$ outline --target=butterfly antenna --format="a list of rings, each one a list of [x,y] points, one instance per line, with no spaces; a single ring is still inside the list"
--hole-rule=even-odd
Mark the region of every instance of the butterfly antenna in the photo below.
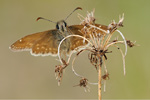
[[[57,23],[48,19],[46,19],[42,17],[39,17],[35,20],[38,21],[40,19],[46,20],[53,23]]]
[[[82,10],[82,8],[80,7],[78,7],[72,11],[65,19],[65,21],[68,19],[70,15],[72,15],[73,12],[79,9]]]

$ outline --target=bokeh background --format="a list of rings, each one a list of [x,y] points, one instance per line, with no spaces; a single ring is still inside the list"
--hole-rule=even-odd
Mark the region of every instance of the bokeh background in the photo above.
[[[79,87],[72,87],[79,83],[80,78],[76,77],[73,73],[70,66],[66,69],[61,86],[57,86],[57,81],[54,74],[55,66],[59,64],[56,57],[46,56],[48,57],[37,57],[31,56],[29,52],[23,52],[15,53],[11,51],[8,47],[14,42],[24,36],[33,33],[47,30],[55,28],[55,24],[42,20],[35,22],[36,18],[40,16],[47,18],[53,21],[58,21],[65,18],[72,10],[79,6],[84,9],[76,11],[73,15],[69,17],[67,21],[68,25],[72,25],[81,23],[77,16],[77,12],[85,16],[88,11],[92,11],[95,7],[95,12],[96,22],[102,24],[108,25],[113,19],[118,21],[119,15],[123,13],[125,14],[124,27],[120,29],[126,38],[132,40],[136,40],[139,45],[133,48],[128,48],[128,53],[126,57],[126,76],[123,75],[123,71],[121,55],[116,49],[112,48],[109,50],[113,50],[114,53],[108,54],[107,67],[111,78],[107,82],[106,92],[102,92],[102,98],[107,99],[150,99],[150,45],[150,35],[149,31],[150,27],[150,0],[0,0],[0,99],[97,99],[97,86],[90,85],[90,92],[84,92],[84,89]],[[77,72],[87,77],[91,82],[97,82],[97,73],[95,69],[89,62],[87,58],[87,54],[85,53],[77,59],[75,66]],[[115,33],[117,37],[120,34]]]

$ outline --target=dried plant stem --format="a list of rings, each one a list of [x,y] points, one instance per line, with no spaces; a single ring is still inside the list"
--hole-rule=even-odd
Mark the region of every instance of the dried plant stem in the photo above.
[[[98,100],[101,100],[102,96],[101,95],[101,79],[102,81],[101,76],[101,70],[102,64],[99,64],[98,77]]]

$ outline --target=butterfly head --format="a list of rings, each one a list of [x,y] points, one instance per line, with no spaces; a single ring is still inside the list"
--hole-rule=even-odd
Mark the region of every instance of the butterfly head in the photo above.
[[[67,28],[67,23],[65,21],[69,18],[70,14],[71,16],[73,12],[79,9],[82,10],[82,8],[80,7],[78,7],[72,11],[65,19],[57,22],[52,21],[48,19],[46,19],[42,17],[38,17],[37,20],[38,22],[39,19],[43,19],[53,23],[56,23],[56,29],[60,31],[61,32],[66,32],[67,30],[66,26]]]
[[[63,20],[59,21],[58,21],[56,25],[56,30],[57,28],[60,32],[64,32],[67,31],[67,27],[66,29],[67,25],[67,23]]]

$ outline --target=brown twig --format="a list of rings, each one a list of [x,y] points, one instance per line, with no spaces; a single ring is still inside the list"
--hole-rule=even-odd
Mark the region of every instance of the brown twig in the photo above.
[[[101,95],[101,79],[102,81],[101,76],[101,66],[102,68],[101,64],[99,64],[98,77],[98,100],[101,100],[102,96]]]

